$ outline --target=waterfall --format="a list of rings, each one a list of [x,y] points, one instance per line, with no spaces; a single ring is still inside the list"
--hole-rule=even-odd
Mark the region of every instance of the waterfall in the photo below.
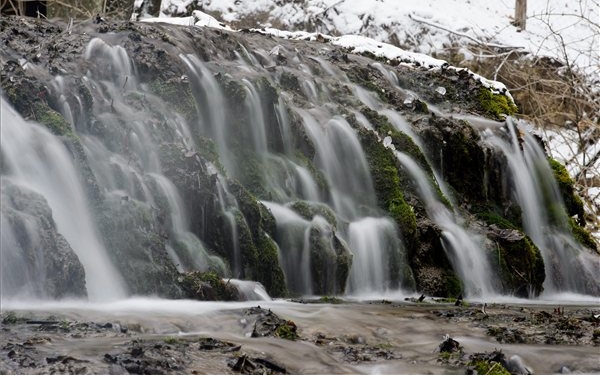
[[[352,268],[349,281],[350,292],[357,294],[364,294],[391,291],[388,265],[392,258],[391,254],[398,252],[402,245],[393,222],[387,218],[379,218],[368,217],[351,223],[348,229],[349,235],[349,246],[354,255]]]
[[[337,212],[349,219],[360,217],[358,210],[361,205],[369,207],[375,206],[375,195],[366,159],[356,135],[346,120],[340,117],[336,117],[320,122],[308,112],[300,109],[295,110],[302,117],[303,122],[317,149],[318,164],[324,172],[332,191],[333,206]]]
[[[442,230],[442,244],[454,268],[458,273],[464,284],[465,294],[470,297],[488,297],[494,294],[493,280],[497,279],[489,264],[481,238],[473,233],[470,233],[458,224],[454,214],[436,198],[435,194],[426,175],[414,160],[407,155],[396,151],[397,158],[416,182],[420,195],[424,202],[428,215]]]
[[[310,268],[310,233],[312,226],[311,221],[305,219],[289,208],[275,203],[263,201],[262,203],[271,210],[276,219],[279,233],[280,254],[286,278],[286,283],[289,289],[294,292],[306,295],[310,295],[313,293],[311,273]]]
[[[514,197],[521,208],[524,230],[540,250],[545,263],[546,277],[544,284],[544,293],[548,295],[563,292],[590,294],[599,293],[600,275],[597,271],[597,260],[576,241],[570,232],[565,208],[556,182],[545,155],[537,141],[527,132],[523,132],[523,143],[516,132],[520,131],[509,117],[506,122],[508,133],[508,139],[486,133],[488,142],[501,151],[507,159]]]
[[[2,179],[2,186],[4,190],[7,176],[13,184],[35,191],[45,198],[52,210],[52,215],[59,231],[68,241],[86,270],[86,282],[89,299],[95,301],[121,298],[126,295],[126,289],[119,274],[112,263],[96,230],[92,214],[76,168],[68,151],[59,139],[44,128],[36,124],[25,121],[1,98],[1,147],[3,160],[9,172]],[[8,245],[1,248],[14,256],[19,251],[18,247]],[[6,240],[10,242],[10,229],[1,233],[8,236]],[[35,228],[33,232],[40,233],[41,228]],[[3,228],[8,222],[3,221]]]
[[[492,270],[484,243],[489,240],[460,215],[472,204],[497,202],[473,202],[454,180],[444,181],[443,174],[465,166],[452,165],[444,140],[448,134],[454,137],[451,115],[445,114],[440,132],[431,132],[432,141],[418,137],[428,131],[424,126],[440,126],[438,109],[430,118],[402,103],[404,99],[416,100],[428,87],[416,85],[413,92],[398,86],[423,75],[390,69],[378,63],[355,72],[355,61],[338,56],[336,51],[310,46],[296,49],[286,40],[267,39],[264,49],[244,46],[242,33],[213,34],[223,38],[195,44],[207,35],[190,36],[187,29],[174,27],[172,40],[153,39],[144,33],[111,33],[91,39],[79,57],[69,58],[58,76],[42,58],[26,73],[47,95],[27,114],[48,128],[23,120],[2,98],[2,139],[0,161],[2,180],[2,294],[13,296],[51,297],[51,276],[45,249],[58,248],[76,274],[84,269],[87,291],[91,300],[123,298],[129,294],[154,295],[177,298],[185,294],[182,273],[214,271],[221,277],[257,280],[280,295],[340,294],[378,295],[407,287],[414,271],[416,284],[427,293],[450,293],[455,280],[445,273],[448,261],[462,281],[466,296],[488,298],[496,294],[498,274],[504,279],[511,270]],[[547,271],[546,292],[599,293],[600,277],[594,273],[593,256],[578,245],[569,232],[568,218],[548,208],[561,200],[541,148],[527,135],[521,145],[513,127],[509,137],[489,136],[486,141],[507,159],[515,198],[522,208],[524,229],[542,251]],[[410,137],[423,155],[409,156],[394,149],[395,130]],[[232,281],[249,298],[268,299],[261,286],[247,280]],[[382,100],[374,90],[353,83],[376,75],[389,100]],[[42,117],[47,112],[61,120],[59,128]],[[411,177],[416,188],[404,192],[406,175]],[[434,168],[430,160],[441,160],[441,171]],[[426,150],[428,144],[441,144],[440,149]],[[479,147],[468,133],[469,147]],[[8,91],[5,97],[12,100],[19,95]],[[65,290],[81,297],[81,290]],[[406,138],[408,149],[417,149]]]

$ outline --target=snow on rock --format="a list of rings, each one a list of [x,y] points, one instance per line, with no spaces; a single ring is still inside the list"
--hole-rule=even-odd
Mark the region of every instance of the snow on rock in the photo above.
[[[169,17],[165,16],[159,17],[149,17],[140,19],[141,22],[157,23],[166,23],[170,24],[187,26],[208,27],[221,29],[225,30],[234,31],[229,26],[221,22],[215,18],[203,12],[196,10],[192,11],[192,16],[186,17]]]
[[[332,44],[344,47],[348,49],[353,53],[370,53],[378,57],[383,57],[389,60],[396,60],[406,64],[430,68],[439,68],[461,70],[467,70],[463,68],[452,67],[444,60],[437,59],[427,55],[419,53],[410,52],[390,44],[379,42],[373,39],[362,36],[352,35],[346,35],[336,38],[332,38],[330,42]],[[467,69],[474,79],[482,83],[483,86],[491,89],[494,93],[498,93],[506,95],[513,101],[512,97],[504,84],[500,82],[487,79]]]
[[[378,57],[383,57],[389,60],[397,60],[430,68],[436,68],[445,65],[449,65],[446,61],[434,58],[423,54],[410,52],[404,50],[398,47],[366,37],[357,35],[346,35],[332,39],[331,44],[348,48],[351,52],[360,54],[361,53],[369,52]]]
[[[490,42],[509,47],[520,47],[536,56],[547,56],[562,60],[565,53],[572,63],[591,74],[598,74],[598,48],[600,37],[597,29],[600,6],[599,0],[527,0],[527,27],[525,31],[520,31],[512,25],[515,4],[513,0],[490,1],[456,0],[317,0],[292,1],[250,0],[196,0],[197,8],[212,12],[219,12],[226,22],[236,22],[260,13],[268,14],[268,22],[282,25],[289,30],[310,29],[324,34],[339,35],[358,34],[381,41],[388,42],[426,54],[438,53],[453,43],[464,45],[480,42]],[[162,0],[166,4],[184,0]],[[469,57],[470,52],[465,48],[463,52]],[[260,26],[269,27],[268,23]]]
[[[350,53],[361,54],[369,53],[375,56],[397,61],[404,65],[432,69],[444,69],[467,70],[472,77],[494,93],[503,94],[514,100],[503,83],[487,79],[467,69],[450,66],[447,61],[434,58],[424,54],[407,51],[391,44],[378,41],[374,39],[358,35],[347,35],[336,37],[319,33],[311,33],[303,31],[287,31],[274,28],[262,28],[260,29],[250,29],[249,31],[287,39],[327,42],[347,49]],[[141,22],[160,22],[180,25],[212,27],[234,31],[230,26],[203,12],[195,10],[190,17],[172,17],[142,18]]]

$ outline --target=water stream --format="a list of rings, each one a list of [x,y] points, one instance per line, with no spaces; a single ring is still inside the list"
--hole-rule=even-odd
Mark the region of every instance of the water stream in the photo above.
[[[506,157],[511,175],[512,191],[522,210],[522,218],[525,231],[541,251],[546,267],[546,278],[544,284],[545,293],[550,295],[562,292],[580,292],[593,294],[597,293],[600,276],[598,272],[598,261],[574,239],[570,231],[564,204],[546,156],[537,141],[527,132],[523,133],[523,143],[516,134],[520,130],[510,117],[506,122],[508,133],[506,137],[494,136],[489,132],[487,141],[500,150]]]
[[[482,238],[474,233],[470,233],[459,224],[456,215],[439,200],[430,185],[430,181],[415,161],[407,155],[396,151],[396,157],[414,179],[419,188],[419,192],[425,202],[427,212],[434,222],[442,228],[442,244],[464,284],[465,293],[467,297],[489,297],[493,295],[495,290],[493,283],[497,278],[490,266],[483,244]]]

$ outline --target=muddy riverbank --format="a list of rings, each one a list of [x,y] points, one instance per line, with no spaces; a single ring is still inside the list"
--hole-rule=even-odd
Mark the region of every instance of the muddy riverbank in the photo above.
[[[103,373],[117,374],[138,373],[151,374],[174,373],[191,374],[282,373],[463,374],[475,369],[477,353],[501,352],[512,373],[527,369],[537,374],[573,372],[600,373],[600,305],[594,304],[576,306],[497,304],[464,303],[460,306],[437,302],[412,303],[383,300],[360,302],[330,300],[326,303],[272,302],[222,303],[136,299],[109,304],[61,303],[29,305],[3,303],[0,372],[8,374],[66,372],[80,374]],[[456,350],[446,350],[439,345],[449,336],[458,343]]]

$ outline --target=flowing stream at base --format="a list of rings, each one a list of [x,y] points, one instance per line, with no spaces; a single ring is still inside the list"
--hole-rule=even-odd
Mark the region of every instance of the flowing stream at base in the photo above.
[[[253,357],[261,355],[286,368],[289,373],[370,374],[422,373],[435,374],[464,374],[465,369],[443,364],[439,359],[438,346],[446,334],[458,341],[462,346],[465,353],[488,352],[501,349],[508,359],[516,355],[537,374],[555,373],[565,366],[575,371],[592,373],[598,369],[596,348],[590,346],[568,345],[500,344],[486,334],[484,329],[470,319],[448,319],[440,317],[450,306],[425,303],[418,305],[411,304],[353,303],[338,305],[303,304],[278,301],[260,301],[260,306],[273,312],[282,318],[293,321],[301,330],[301,336],[309,339],[293,341],[270,337],[250,337],[254,326],[247,322],[251,318],[242,311],[256,306],[258,302],[229,303],[134,298],[110,303],[55,302],[45,303],[9,303],[7,308],[32,319],[43,319],[50,314],[63,322],[73,321],[104,325],[108,322],[113,328],[106,333],[81,334],[77,339],[63,337],[62,333],[42,332],[47,342],[36,347],[44,356],[53,358],[60,355],[68,355],[84,362],[92,373],[108,372],[110,364],[105,359],[105,354],[132,350],[127,345],[132,339],[159,345],[170,353],[168,347],[188,339],[194,341],[208,337],[241,345],[241,352]],[[186,351],[185,364],[210,373],[222,373],[227,370],[227,360],[238,353],[215,350],[203,353],[188,347]],[[348,348],[373,347],[380,351],[393,351],[395,357],[385,360],[374,358],[368,361],[344,361],[342,349],[335,349],[339,345],[348,345]],[[519,305],[530,300],[512,300],[509,305],[487,306],[490,316],[509,313],[519,317],[523,308],[533,312],[554,308],[555,300],[546,305]],[[315,345],[311,338],[338,340],[331,345]],[[117,334],[121,328],[129,328],[129,334]],[[366,343],[352,346],[352,340]],[[567,305],[567,312],[578,307]]]

